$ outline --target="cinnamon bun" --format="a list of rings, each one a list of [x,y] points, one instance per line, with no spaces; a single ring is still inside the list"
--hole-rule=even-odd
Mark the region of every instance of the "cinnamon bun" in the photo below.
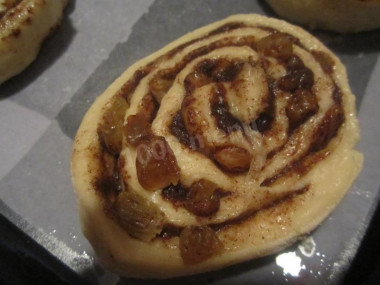
[[[376,29],[380,27],[380,0],[315,0],[266,0],[270,5],[280,16],[313,29],[317,28],[344,33],[352,33]]]
[[[184,36],[130,67],[96,100],[85,116],[76,136],[72,156],[72,177],[78,199],[83,230],[104,265],[115,272],[125,276],[165,278],[214,270],[275,252],[291,244],[299,237],[310,232],[325,219],[342,198],[361,169],[362,155],[353,149],[359,138],[354,96],[351,92],[344,67],[337,57],[315,38],[300,28],[282,21],[252,14],[248,15],[236,15],[199,29]]]

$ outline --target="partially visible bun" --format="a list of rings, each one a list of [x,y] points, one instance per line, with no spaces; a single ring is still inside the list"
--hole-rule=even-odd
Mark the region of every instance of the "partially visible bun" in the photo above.
[[[68,0],[26,0],[20,1],[10,0],[0,1],[0,84],[24,70],[36,57],[39,51],[42,42],[54,29],[60,22],[63,10]]]
[[[280,16],[297,23],[305,25],[311,28],[319,28],[344,33],[352,33],[370,30],[380,28],[380,0],[291,0],[266,0]]]

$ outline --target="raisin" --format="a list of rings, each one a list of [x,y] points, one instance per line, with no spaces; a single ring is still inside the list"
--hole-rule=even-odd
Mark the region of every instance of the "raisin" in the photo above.
[[[172,184],[176,185],[179,180],[180,170],[178,166],[176,158],[169,145],[166,141],[164,137],[156,136],[150,136],[152,137],[145,138],[140,141],[136,149],[137,151],[136,164],[137,176],[141,186],[148,190],[153,190],[165,188],[172,183]]]
[[[280,33],[275,33],[263,38],[257,42],[257,51],[267,56],[275,57],[283,60],[289,58],[293,53],[293,44],[291,40],[287,35]]]
[[[137,113],[139,114],[129,116],[127,119],[127,122],[124,128],[125,135],[127,143],[131,144],[131,145],[136,147],[142,139],[146,138],[152,135],[151,126],[147,121],[146,116],[141,114],[142,113]]]
[[[160,103],[165,94],[166,94],[172,85],[174,81],[175,77],[175,74],[166,74],[162,71],[157,73],[149,83],[149,87],[151,92],[156,100]]]
[[[298,89],[302,89],[311,90],[312,87],[314,83],[314,75],[311,70],[305,67],[304,68],[293,70],[286,75],[280,78],[278,82],[278,87],[282,90],[288,92],[293,92]]]
[[[297,90],[292,96],[289,101],[286,108],[286,113],[288,117],[290,130],[293,130],[306,121],[309,117],[313,115],[317,112],[319,108],[317,99],[315,95],[309,91],[305,90]]]
[[[176,204],[180,205],[181,202],[186,200],[188,191],[181,183],[179,183],[176,185],[170,184],[170,185],[162,190],[162,194],[161,192],[163,198],[172,202]]]
[[[304,64],[302,60],[297,56],[295,55],[291,55],[293,56],[289,57],[286,63],[286,66],[288,70],[295,70],[299,69],[304,68]]]
[[[150,123],[152,122],[158,110],[159,106],[157,102],[153,96],[149,94],[148,94],[144,96],[140,102],[138,108],[137,113],[141,115],[141,117],[145,117],[143,118]]]
[[[183,229],[180,235],[179,247],[181,256],[185,264],[189,265],[192,264],[196,264],[206,260],[213,256],[221,253],[223,249],[223,245],[214,231],[210,228],[206,226],[190,226]]]
[[[243,172],[248,171],[252,158],[250,153],[246,149],[234,146],[229,146],[218,149],[214,153],[214,158],[222,168],[228,171],[235,172]]]
[[[104,114],[102,122],[100,123],[97,131],[101,141],[108,151],[114,155],[119,155],[122,147],[122,135],[124,118],[125,112],[128,107],[128,104],[124,98],[120,96],[115,96],[112,100],[109,107]]]
[[[217,185],[209,181],[203,179],[194,183],[190,186],[189,190],[186,194],[186,199],[184,202],[184,207],[190,212],[198,216],[204,217],[211,216],[219,210],[220,204],[220,196],[217,190],[218,189]]]
[[[251,123],[251,128],[253,129],[257,128],[257,130],[261,133],[263,133],[269,130],[272,124],[273,120],[273,115],[272,115],[269,113],[265,112],[261,114],[260,115],[254,122],[255,123]]]
[[[163,224],[164,215],[158,207],[154,204],[135,193],[128,191],[123,191],[117,198],[115,206],[117,216],[119,223],[127,233],[133,237],[145,241],[151,241],[155,236],[161,232]]]
[[[300,58],[293,55],[287,60],[286,66],[288,71],[286,75],[282,77],[278,80],[278,87],[282,90],[288,92],[293,92],[298,89],[302,89],[311,90],[314,83],[314,75],[312,71],[304,65]]]

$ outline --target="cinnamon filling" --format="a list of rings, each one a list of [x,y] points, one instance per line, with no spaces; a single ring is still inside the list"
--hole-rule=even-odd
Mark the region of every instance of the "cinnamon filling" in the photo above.
[[[10,10],[16,7],[22,0],[5,0],[4,2],[0,4],[0,21],[4,15]],[[17,14],[17,13],[18,12],[14,13]]]
[[[264,133],[270,130],[271,129],[274,118],[274,107],[275,101],[274,88],[274,84],[272,80],[268,80],[269,93],[268,94],[268,104],[264,111],[259,116],[255,121],[251,122],[251,128],[260,132],[260,133]]]
[[[258,209],[250,209],[242,213],[238,216],[234,218],[224,222],[211,224],[207,226],[216,232],[222,230],[231,226],[243,223],[250,219],[254,218],[255,215],[260,211],[272,208],[279,204],[283,203],[290,202],[297,197],[307,193],[311,185],[307,185],[299,189],[293,190],[288,191],[280,195],[271,201],[269,201],[265,204],[264,204]],[[161,232],[158,236],[159,238],[168,239],[173,237],[180,236],[181,232],[186,228],[184,227],[180,227],[169,224],[165,224]]]
[[[314,57],[315,60],[320,64],[322,68],[325,73],[331,74],[333,73],[335,64],[333,58],[332,60],[331,56],[324,52],[314,50],[311,52]]]
[[[223,85],[217,85],[217,87],[215,88],[213,96],[211,96],[211,114],[215,117],[217,124],[218,128],[222,130],[227,134],[231,133],[231,132],[243,129],[240,121],[237,119],[230,113],[229,108],[225,100],[225,95],[226,91]]]
[[[172,184],[162,190],[161,194],[164,199],[172,202],[175,207],[184,207],[190,212],[197,216],[202,217],[207,217],[211,216],[216,213],[219,209],[220,205],[220,199],[231,194],[231,193],[225,191],[212,182],[204,179],[195,182],[189,187],[184,187],[180,182],[176,185]]]

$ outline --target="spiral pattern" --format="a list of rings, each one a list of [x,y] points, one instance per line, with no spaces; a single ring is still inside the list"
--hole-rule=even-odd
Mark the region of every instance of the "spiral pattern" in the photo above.
[[[247,243],[232,234],[253,235],[251,221],[262,215],[272,216],[275,209],[280,229],[288,228],[280,218],[291,224],[289,213],[315,194],[316,184],[315,173],[320,170],[322,163],[340,149],[351,149],[357,139],[352,95],[346,85],[339,60],[327,49],[304,31],[279,21],[257,16],[236,16],[202,29],[132,67],[107,94],[107,101],[102,107],[97,132],[100,148],[96,151],[98,162],[92,184],[101,197],[104,213],[115,221],[134,239],[144,242],[168,242],[178,249],[185,265],[199,264],[217,255],[221,256]],[[280,240],[278,229],[263,233],[260,228],[262,239]],[[328,213],[327,208],[310,223],[309,230]],[[293,232],[284,236],[288,239],[295,236]]]
[[[167,219],[176,226],[199,224],[199,216],[207,216],[206,224],[222,223],[240,216],[248,211],[256,211],[290,194],[308,188],[308,181],[303,178],[315,164],[330,153],[329,143],[335,136],[344,119],[341,101],[341,92],[332,75],[334,62],[328,54],[322,51],[308,49],[292,36],[266,27],[253,26],[238,22],[227,24],[209,33],[202,38],[192,41],[174,49],[136,71],[133,76],[116,95],[125,98],[131,105],[125,114],[126,128],[123,133],[127,139],[121,155],[125,163],[123,181],[127,187],[156,200],[158,204],[164,204]],[[203,198],[218,200],[219,207],[211,206],[214,210],[190,210],[186,207],[172,207],[169,203],[182,204],[190,187],[203,179],[213,184],[208,197]],[[173,152],[174,166],[168,165],[169,155],[163,152]],[[148,132],[155,136],[165,138],[157,142],[148,138]],[[156,156],[156,161],[144,161],[143,155],[147,159]],[[148,167],[139,166],[145,163],[150,163]],[[146,125],[137,127],[145,120]],[[220,195],[216,189],[225,194]]]

